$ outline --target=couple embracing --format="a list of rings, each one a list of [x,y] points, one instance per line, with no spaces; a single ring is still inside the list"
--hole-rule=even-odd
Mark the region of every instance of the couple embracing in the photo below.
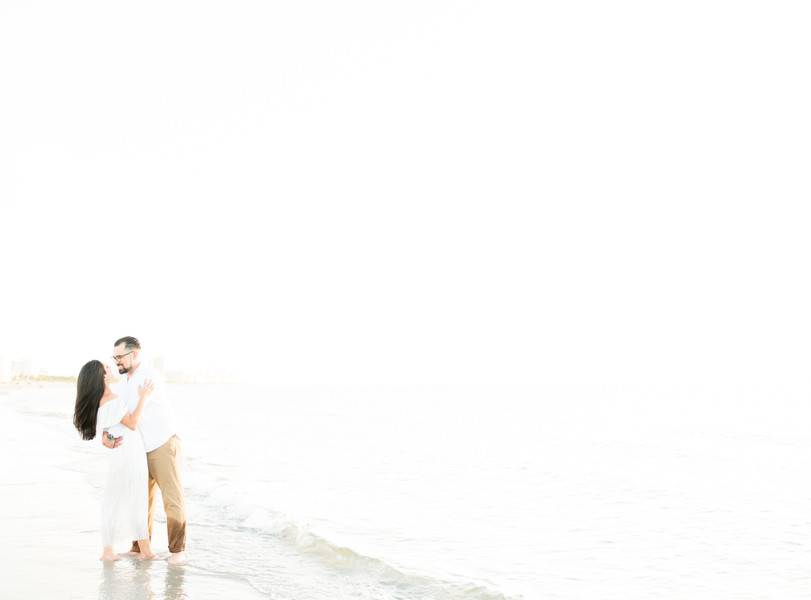
[[[185,501],[180,476],[181,448],[167,403],[153,373],[140,360],[141,345],[135,337],[123,337],[114,343],[114,360],[123,381],[115,384],[109,367],[97,360],[90,361],[83,366],[78,377],[74,424],[84,440],[90,440],[100,435],[104,446],[109,449],[109,463],[101,511],[102,560],[118,560],[113,548],[115,542],[132,541],[130,553],[142,559],[155,559],[150,542],[153,523],[155,489],[160,488],[167,519],[169,562],[176,565],[184,560],[186,525]]]

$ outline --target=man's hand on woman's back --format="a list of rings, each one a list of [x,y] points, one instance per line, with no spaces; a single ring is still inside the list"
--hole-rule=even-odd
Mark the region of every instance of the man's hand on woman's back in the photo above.
[[[102,433],[102,442],[104,446],[111,449],[119,447],[123,442],[123,437],[117,437],[110,439],[106,431]]]

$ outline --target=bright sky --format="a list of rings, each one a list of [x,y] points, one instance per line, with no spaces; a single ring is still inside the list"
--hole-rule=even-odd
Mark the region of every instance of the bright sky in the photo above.
[[[811,356],[809,196],[810,91],[806,60],[811,51],[802,3],[413,1],[407,2],[25,2],[0,4],[0,357],[29,357],[56,370],[75,372],[89,358],[108,355],[115,337],[134,334],[173,368],[225,370],[272,382],[703,382],[806,383]]]

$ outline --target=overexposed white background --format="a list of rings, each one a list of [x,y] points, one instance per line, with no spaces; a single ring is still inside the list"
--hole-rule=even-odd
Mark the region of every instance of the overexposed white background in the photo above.
[[[103,355],[117,336],[135,334],[176,369],[215,370],[282,383],[367,382],[665,382],[806,385],[811,345],[808,219],[809,111],[807,10],[802,3],[644,2],[199,2],[5,2],[0,3],[0,357],[30,357],[50,372],[72,374],[90,357]]]

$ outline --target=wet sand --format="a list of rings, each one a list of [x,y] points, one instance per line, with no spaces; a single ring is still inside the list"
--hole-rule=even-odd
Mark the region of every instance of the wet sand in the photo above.
[[[141,561],[127,556],[111,564],[98,561],[101,551],[98,517],[100,499],[87,477],[78,466],[68,447],[75,433],[69,421],[57,429],[49,429],[32,417],[15,412],[8,401],[14,392],[14,386],[4,385],[0,391],[0,418],[5,425],[0,441],[0,452],[4,457],[3,477],[0,483],[0,529],[3,533],[3,542],[0,546],[0,563],[5,574],[1,596],[11,598],[109,599],[196,600],[231,598],[259,599],[265,597],[242,579],[221,573],[211,573],[194,566],[194,548],[189,548],[187,564],[180,566],[169,565],[165,560]],[[160,559],[167,555],[165,527],[156,521],[154,545]],[[127,548],[115,548],[122,553]]]

